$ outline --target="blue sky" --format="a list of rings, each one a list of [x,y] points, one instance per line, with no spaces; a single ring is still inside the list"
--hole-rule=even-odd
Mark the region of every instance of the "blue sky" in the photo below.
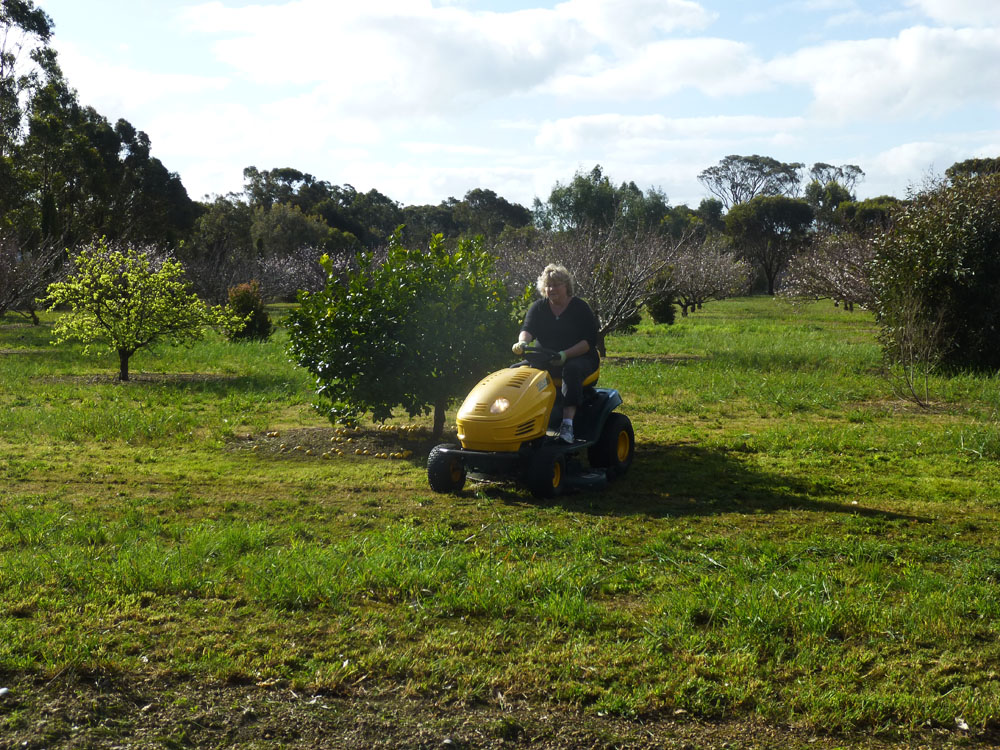
[[[294,167],[332,183],[379,190],[402,204],[436,203],[480,186],[526,206],[578,172],[600,163],[613,181],[663,189],[672,204],[696,205],[707,194],[696,175],[729,154],[762,154],[786,161],[859,165],[866,174],[858,197],[905,193],[960,159],[1000,155],[1000,2],[996,0],[760,0],[364,0],[211,0],[36,0],[56,24],[53,41],[68,79],[84,101],[112,120],[123,117],[150,135],[154,154],[181,177],[193,199],[241,190],[243,167]]]

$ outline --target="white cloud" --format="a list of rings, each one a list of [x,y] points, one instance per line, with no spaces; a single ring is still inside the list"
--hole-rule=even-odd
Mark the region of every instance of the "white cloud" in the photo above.
[[[653,40],[663,34],[683,30],[693,30],[705,28],[719,15],[706,11],[699,3],[688,0],[568,0],[554,8],[557,14],[565,17],[567,23],[578,25],[593,37],[618,47],[630,47]]]
[[[542,90],[564,96],[618,99],[657,99],[688,88],[698,89],[712,96],[741,95],[760,91],[770,85],[761,62],[748,44],[722,39],[702,38],[694,39],[667,40],[651,43],[638,50],[630,59],[608,63],[601,69],[584,73],[574,72],[555,77],[551,83],[542,86]]]
[[[523,11],[515,13],[474,13],[454,7],[434,8],[429,3],[412,0],[376,0],[366,3],[329,3],[324,0],[299,0],[284,5],[223,8],[218,2],[189,9],[184,16],[191,29],[214,34],[232,34],[214,45],[218,59],[247,77],[269,85],[316,84],[331,108],[367,111],[374,115],[455,111],[493,97],[530,89],[561,67],[584,56],[592,43],[578,27],[563,27],[560,16],[551,11]]]
[[[937,141],[916,141],[902,144],[881,152],[867,162],[865,169],[868,178],[864,184],[863,197],[885,194],[891,194],[902,199],[910,189],[919,190],[929,181],[941,176],[946,168],[955,162],[967,157],[964,150],[958,145]]]
[[[1000,29],[954,29],[914,27],[902,31],[896,38],[830,43],[803,49],[789,56],[774,60],[768,67],[775,80],[806,85],[813,91],[815,115],[837,121],[864,119],[889,119],[943,114],[967,104],[1000,104],[1000,91],[996,86],[996,62],[1000,57]]]
[[[943,24],[978,26],[996,25],[1000,24],[1000,4],[995,0],[909,0],[908,4],[924,13],[929,17]]]
[[[186,9],[182,19],[189,30],[225,37],[214,43],[216,57],[241,74],[270,85],[316,85],[332,109],[364,111],[376,116],[462,111],[501,96],[530,93],[558,76],[585,76],[624,64],[620,74],[609,74],[596,85],[615,86],[615,80],[640,75],[650,80],[649,66],[667,64],[668,76],[698,77],[699,82],[715,81],[712,43],[701,53],[697,44],[674,50],[649,45],[670,32],[703,28],[715,17],[692,0],[570,0],[552,7],[502,13],[473,11],[453,6],[435,7],[425,0],[370,0],[364,4],[330,3],[325,0],[296,0],[282,5],[233,8],[214,2]],[[649,59],[630,62],[636,50],[641,50]],[[733,60],[733,53],[726,52],[723,60]]]
[[[230,80],[221,76],[202,76],[142,70],[109,61],[105,58],[89,56],[72,43],[57,41],[55,46],[58,51],[60,64],[64,70],[72,71],[71,84],[79,93],[83,103],[94,107],[110,118],[121,116],[128,117],[128,113],[158,102],[167,101],[179,96],[219,92],[227,88]]]
[[[723,139],[730,140],[793,138],[801,135],[807,123],[801,118],[776,118],[760,116],[725,116],[694,118],[671,118],[661,115],[631,116],[615,114],[565,118],[543,123],[536,138],[536,144],[541,150],[570,152],[592,150],[598,146],[606,147],[611,143],[617,150],[633,143],[629,150],[637,150],[636,144],[649,150],[677,148],[682,144],[700,143],[709,144]]]
[[[879,183],[885,186],[879,193],[892,193],[891,185],[896,187],[895,195],[902,197],[897,187],[901,184],[919,188],[927,179],[941,176],[948,167],[959,161],[975,157],[993,158],[1000,154],[1000,130],[942,133],[932,139],[907,142],[882,151],[869,160],[870,168],[866,167],[866,172]],[[877,194],[869,189],[867,195]]]
[[[418,155],[443,155],[469,157],[491,156],[496,152],[492,149],[471,145],[421,141],[414,141],[410,142],[402,142],[401,147],[407,152]]]

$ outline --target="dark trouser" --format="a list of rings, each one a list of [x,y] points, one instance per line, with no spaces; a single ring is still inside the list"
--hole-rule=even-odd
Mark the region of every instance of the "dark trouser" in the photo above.
[[[599,369],[599,362],[595,362],[593,357],[586,356],[569,359],[562,367],[551,368],[550,373],[553,377],[562,379],[563,407],[574,406],[579,406],[582,400],[583,381]]]

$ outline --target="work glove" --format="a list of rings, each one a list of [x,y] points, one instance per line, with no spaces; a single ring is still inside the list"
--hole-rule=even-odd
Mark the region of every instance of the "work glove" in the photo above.
[[[564,350],[559,352],[558,351],[558,355],[550,360],[550,365],[557,366],[561,366],[565,364],[567,357]]]
[[[528,347],[530,342],[521,341],[519,340],[513,344],[512,349],[511,347],[513,353],[518,356],[522,356]]]

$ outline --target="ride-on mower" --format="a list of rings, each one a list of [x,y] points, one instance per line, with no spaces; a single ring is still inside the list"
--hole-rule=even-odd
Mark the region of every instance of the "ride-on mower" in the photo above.
[[[559,386],[546,369],[546,364],[559,353],[536,346],[525,350],[525,362],[487,375],[471,391],[459,409],[457,417],[457,436],[462,445],[442,444],[431,449],[427,465],[430,488],[437,492],[458,492],[464,487],[467,476],[487,480],[510,479],[524,483],[536,497],[555,497],[571,486],[599,486],[624,474],[634,458],[634,433],[630,418],[614,410],[623,402],[617,390],[595,387],[598,372],[585,381],[583,399],[574,418],[575,441],[567,444],[559,438],[557,429],[562,417],[562,397]]]

